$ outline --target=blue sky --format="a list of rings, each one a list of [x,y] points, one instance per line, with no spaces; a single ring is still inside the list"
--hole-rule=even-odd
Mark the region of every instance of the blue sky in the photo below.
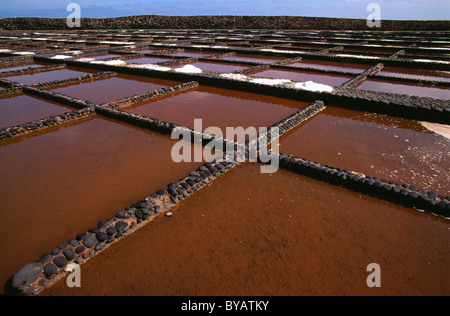
[[[450,20],[450,0],[343,0],[339,1],[331,0],[209,0],[129,0],[125,1],[111,0],[5,0],[0,9],[0,17],[30,16],[51,17],[67,17],[66,7],[69,3],[74,2],[80,4],[82,17],[109,17],[148,14],[175,15],[276,15],[309,16],[352,18],[367,18],[369,14],[366,9],[369,3],[378,3],[381,7],[381,19],[414,20]]]

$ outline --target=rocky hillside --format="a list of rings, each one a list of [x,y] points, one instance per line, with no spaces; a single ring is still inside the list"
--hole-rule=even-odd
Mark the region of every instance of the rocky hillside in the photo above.
[[[81,29],[289,29],[304,30],[308,29],[319,30],[374,30],[367,27],[366,20],[301,17],[277,16],[173,16],[144,15],[138,16],[111,18],[82,18]],[[60,30],[69,29],[65,18],[41,18],[31,17],[29,18],[8,18],[0,19],[0,30]],[[379,30],[392,31],[399,31],[450,30],[450,21],[396,21],[384,20]]]

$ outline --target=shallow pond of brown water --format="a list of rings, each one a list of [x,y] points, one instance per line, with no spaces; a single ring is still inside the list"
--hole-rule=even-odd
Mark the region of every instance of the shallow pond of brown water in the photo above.
[[[192,91],[186,92],[173,97],[163,99],[138,106],[128,110],[133,113],[140,114],[179,124],[187,127],[194,128],[194,119],[202,119],[202,124],[203,130],[209,127],[219,127],[225,136],[227,127],[235,128],[242,127],[246,129],[253,126],[257,131],[260,128],[268,127],[308,105],[309,103],[288,100],[275,97],[268,97],[255,94],[224,89],[202,86]]]
[[[3,254],[0,259],[1,272],[0,281],[2,285],[23,265],[37,260],[45,253],[49,252],[60,244],[96,226],[98,221],[106,221],[114,217],[117,212],[150,195],[183,177],[196,168],[199,163],[175,163],[171,158],[171,151],[176,142],[168,137],[128,125],[101,118],[95,118],[82,123],[62,128],[31,138],[0,146],[0,209],[2,213],[2,220],[0,224],[0,248]]]
[[[98,103],[103,103],[110,102],[127,97],[152,91],[167,86],[178,84],[177,82],[141,77],[126,75],[118,75],[117,77],[85,83],[82,83],[52,90],[52,91],[91,102]]]
[[[68,288],[64,279],[42,295],[78,295],[215,296],[379,295],[448,295],[450,291],[448,277],[450,226],[447,221],[425,215],[370,197],[365,196],[281,170],[273,175],[261,174],[258,165],[245,165],[227,175],[176,208],[174,218],[160,217],[81,267],[81,288]],[[381,268],[381,288],[369,288],[367,266],[376,262]]]
[[[450,87],[430,86],[413,84],[403,83],[373,79],[368,79],[356,88],[363,90],[368,90],[373,91],[393,93],[400,94],[405,94],[413,96],[425,97],[429,97],[437,99],[447,100],[450,99]]]
[[[75,109],[57,103],[36,97],[34,97],[23,95],[5,98],[0,98],[0,127],[5,127],[17,125],[44,118],[53,115],[62,114],[66,112],[72,111]]]
[[[292,154],[329,165],[402,183],[410,184],[422,189],[434,191],[445,196],[450,195],[450,140],[427,130],[415,121],[375,114],[330,107],[294,130],[280,141],[280,151],[286,154]]]

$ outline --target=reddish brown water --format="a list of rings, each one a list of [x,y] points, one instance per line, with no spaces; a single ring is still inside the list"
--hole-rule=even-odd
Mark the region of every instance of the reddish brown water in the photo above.
[[[84,76],[89,73],[84,72],[67,69],[59,70],[54,71],[44,72],[34,74],[17,76],[5,78],[11,81],[21,83],[27,85],[39,83],[49,82],[51,81],[67,79],[71,78]]]
[[[145,57],[143,58],[131,59],[126,61],[126,62],[131,63],[142,63],[147,64],[164,62],[171,61],[175,59],[168,58],[150,57]]]
[[[352,77],[341,76],[335,75],[330,75],[320,74],[309,72],[292,71],[286,70],[267,70],[255,74],[254,77],[263,77],[277,79],[287,79],[302,82],[308,81],[312,81],[317,83],[329,85],[334,86],[338,86],[352,79]]]
[[[238,55],[227,57],[223,58],[229,60],[242,61],[246,61],[262,63],[273,63],[283,58],[272,57],[266,56],[260,56],[244,55],[236,54]]]
[[[81,267],[81,288],[68,289],[64,279],[42,295],[74,295],[225,296],[366,295],[450,295],[448,279],[450,225],[447,221],[428,216],[380,200],[282,171],[272,175],[261,174],[258,165],[244,165],[178,207],[173,218],[161,217]],[[381,289],[368,288],[366,281],[368,276],[367,265],[377,263],[381,268]]]
[[[202,119],[203,130],[209,127],[220,127],[225,137],[226,127],[245,127],[243,128],[255,127],[257,131],[260,127],[267,127],[272,125],[283,118],[288,116],[309,104],[307,103],[272,97],[265,97],[255,94],[244,92],[240,92],[217,88],[201,87],[193,91],[188,92],[176,96],[142,105],[129,110],[131,112],[157,118],[162,120],[176,123],[187,127],[194,128],[194,119]]]
[[[286,154],[294,154],[304,158],[349,170],[383,178],[400,183],[405,183],[446,195],[450,194],[450,140],[428,131],[417,122],[413,121],[374,114],[328,107],[325,111],[292,132],[281,140],[280,151]]]
[[[55,89],[52,91],[96,103],[101,103],[110,102],[127,97],[152,91],[167,86],[178,84],[177,82],[149,78],[124,75],[119,75],[119,76],[103,80],[99,80],[92,82],[73,85],[66,87]]]
[[[175,142],[158,134],[104,119],[99,118],[0,147],[0,209],[2,213],[2,220],[0,224],[0,248],[3,254],[0,259],[0,281],[3,285],[19,268],[28,263],[39,259],[42,255],[58,245],[95,226],[99,220],[105,221],[113,217],[120,210],[127,207],[186,175],[197,167],[198,163],[175,164],[171,158],[171,150]]]
[[[223,63],[209,62],[199,62],[190,64],[196,67],[205,71],[206,71],[227,72],[225,73],[233,72],[237,70],[241,70],[247,68],[247,66],[242,66],[230,64]]]
[[[47,117],[53,115],[62,114],[66,112],[73,111],[74,109],[54,102],[39,98],[25,95],[22,95],[9,98],[0,98],[0,127],[7,127],[25,123]]]
[[[327,70],[347,71],[352,72],[362,72],[372,67],[369,65],[358,64],[348,63],[342,63],[325,61],[315,60],[302,59],[302,61],[298,63],[291,64],[290,66],[308,67],[311,68]]]
[[[401,83],[388,81],[377,80],[373,79],[367,80],[357,87],[358,89],[365,90],[384,92],[394,93],[401,94],[407,94],[412,96],[429,97],[439,99],[446,100],[450,99],[450,88],[444,87],[420,86],[416,84]]]
[[[181,52],[173,54],[175,56],[179,56],[196,57],[204,57],[215,54],[213,53],[215,52],[208,52],[190,51],[183,51],[185,52]]]
[[[418,69],[403,68],[395,67],[384,67],[382,71],[377,74],[397,77],[408,78],[418,79],[431,80],[446,81],[450,81],[450,72],[442,71],[438,71]]]

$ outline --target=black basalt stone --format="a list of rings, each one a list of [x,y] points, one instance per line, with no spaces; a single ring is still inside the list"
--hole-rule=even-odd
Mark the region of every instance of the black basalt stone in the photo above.
[[[20,291],[35,281],[41,274],[43,270],[43,266],[42,263],[36,263],[31,263],[27,265],[22,268],[13,276],[12,281],[12,287]]]
[[[62,250],[67,247],[68,243],[62,243],[64,244],[60,244],[58,247],[58,249]]]
[[[411,192],[407,195],[410,197],[416,199],[418,198],[418,195],[415,193]]]
[[[79,254],[85,251],[86,249],[84,246],[80,246],[76,248],[75,251],[76,254]]]
[[[109,237],[107,233],[103,232],[98,232],[96,235],[96,237],[99,242],[103,242],[107,240],[108,238]]]
[[[117,222],[115,226],[118,231],[120,232],[124,230],[128,227],[128,224],[124,222]]]
[[[92,228],[88,230],[90,231],[88,232],[95,234],[101,230],[102,229],[96,228]]]
[[[57,273],[58,269],[54,264],[53,264],[50,263],[45,266],[43,271],[45,276],[48,278],[50,278]]]
[[[68,262],[66,258],[64,257],[56,257],[53,261],[53,262],[57,267],[61,268],[67,265]]]
[[[58,255],[60,251],[58,248],[56,248],[52,250],[51,253],[53,255]]]
[[[118,212],[115,217],[121,219],[126,219],[130,217],[126,215],[126,211],[122,210],[123,211]]]
[[[142,219],[144,214],[143,214],[141,210],[137,210],[135,213],[135,217],[138,219]],[[114,229],[117,231],[113,233],[115,233],[118,231],[114,228]],[[107,231],[108,233],[108,230]]]
[[[68,261],[69,261],[73,260],[76,256],[72,250],[68,249],[67,249],[63,251],[63,255],[65,256]]]
[[[139,203],[139,207],[142,208],[149,208],[151,206],[150,203],[142,201],[142,202]]]
[[[164,190],[158,190],[156,193],[159,195],[165,195],[166,193],[166,191]]]
[[[50,261],[52,257],[52,255],[48,253],[49,254],[45,254],[40,258],[39,262],[43,263],[44,264]]]
[[[98,240],[94,237],[92,236],[88,236],[90,237],[86,237],[83,241],[83,245],[88,248],[91,248],[97,244]]]
[[[188,189],[192,186],[188,183],[183,182],[183,183],[180,184],[182,188],[183,187],[184,189]]]
[[[436,199],[437,198],[437,194],[434,192],[428,192],[428,196],[432,199]]]
[[[69,243],[71,246],[76,247],[80,245],[79,241],[75,240],[70,240]]]
[[[109,227],[106,231],[106,233],[110,236],[112,236],[116,234],[117,233],[117,229],[114,227]],[[139,212],[140,212],[141,216],[143,214],[139,211],[137,211],[136,210],[136,215]]]
[[[82,240],[86,237],[86,233],[81,233],[77,235],[76,238],[79,242],[80,241]]]

